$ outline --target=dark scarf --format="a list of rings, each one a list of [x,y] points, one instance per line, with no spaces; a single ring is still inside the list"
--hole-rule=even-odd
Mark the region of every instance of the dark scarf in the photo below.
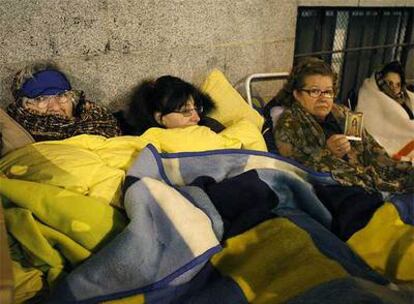
[[[401,93],[397,95],[392,90],[385,81],[384,76],[381,72],[377,72],[379,73],[375,73],[375,78],[379,89],[385,94],[400,104],[405,110],[408,114],[411,120],[413,120],[414,118],[413,109],[411,107],[410,101],[405,84],[401,84]]]
[[[89,101],[83,101],[76,106],[73,118],[68,118],[58,115],[44,115],[36,113],[13,103],[8,106],[7,111],[11,117],[15,120],[31,134],[36,141],[53,140],[59,140],[82,134],[101,135],[107,137],[112,137],[120,135],[120,130],[117,121],[107,109]]]
[[[405,192],[413,190],[414,169],[410,163],[397,162],[388,157],[385,151],[369,134],[364,131],[362,141],[355,141],[351,142],[352,149],[347,155],[346,159],[342,159],[335,156],[326,148],[326,143],[327,137],[322,127],[313,116],[307,111],[296,101],[289,109],[290,113],[289,120],[281,123],[276,131],[275,135],[279,140],[279,146],[282,146],[284,141],[290,144],[297,148],[291,150],[290,155],[284,155],[298,161],[314,171],[331,173],[336,181],[343,185],[350,186],[359,186],[370,192],[376,191]],[[340,127],[344,125],[346,112],[350,111],[343,106],[334,104],[331,111],[332,117]]]

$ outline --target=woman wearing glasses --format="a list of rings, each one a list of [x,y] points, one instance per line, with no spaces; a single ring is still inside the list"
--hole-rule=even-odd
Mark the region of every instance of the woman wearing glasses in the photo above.
[[[117,115],[121,122],[121,127],[124,134],[136,135],[140,135],[150,128],[154,127],[170,129],[175,128],[182,128],[195,125],[203,125],[208,127],[217,133],[225,129],[219,122],[206,116],[214,107],[214,104],[210,97],[191,84],[179,78],[167,75],[154,80],[147,80],[142,82],[133,93],[131,100],[127,110],[123,115],[125,119],[118,113]]]
[[[109,137],[120,135],[120,130],[117,122],[115,118],[107,109],[92,102],[85,100],[83,92],[73,90],[70,83],[65,75],[56,66],[46,63],[39,63],[27,67],[18,72],[15,76],[12,86],[12,92],[15,98],[15,102],[9,105],[7,109],[8,114],[31,134],[36,141],[49,140],[58,140],[81,134],[91,134]]]
[[[293,69],[283,89],[275,98],[287,108],[277,122],[274,133],[274,137],[278,151],[282,155],[293,158],[311,169],[321,172],[330,172],[339,183],[349,186],[359,186],[369,191],[393,191],[401,192],[412,191],[414,186],[414,169],[410,163],[399,163],[388,157],[384,149],[364,130],[362,141],[351,141],[343,134],[346,115],[349,110],[344,106],[334,103],[336,75],[328,64],[318,58],[306,58],[297,64]]]
[[[277,121],[274,131],[274,138],[278,152],[282,155],[293,159],[301,163],[308,168],[318,172],[330,173],[339,184],[329,186],[315,185],[316,194],[332,213],[333,217],[332,230],[343,239],[347,239],[357,230],[365,225],[375,211],[383,202],[382,192],[403,192],[412,193],[414,189],[414,167],[409,162],[398,162],[390,158],[382,147],[364,130],[360,141],[350,140],[344,135],[344,126],[348,109],[341,105],[334,103],[336,88],[336,75],[328,64],[318,58],[305,58],[294,67],[285,85],[272,102],[281,104],[286,108]]]

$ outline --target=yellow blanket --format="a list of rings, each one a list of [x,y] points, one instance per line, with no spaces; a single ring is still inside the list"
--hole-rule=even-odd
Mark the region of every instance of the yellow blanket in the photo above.
[[[353,250],[357,252],[372,268],[392,279],[399,281],[414,281],[414,226],[405,223],[401,220],[397,210],[392,203],[386,203],[378,209],[366,227],[354,234],[347,242]]]
[[[199,151],[230,148],[235,149],[242,148],[265,151],[265,143],[260,133],[252,123],[241,120],[218,135],[205,127],[197,126],[181,129],[168,130],[164,129],[151,129],[141,137],[127,136],[117,137],[108,139],[100,136],[82,135],[59,141],[38,142],[8,153],[0,161],[0,191],[5,209],[5,220],[10,237],[11,247],[16,283],[17,300],[22,301],[31,297],[43,287],[41,273],[45,273],[48,284],[53,284],[56,278],[83,261],[121,231],[127,223],[120,201],[121,188],[127,170],[138,154],[145,146],[151,143],[161,152]],[[28,274],[32,278],[38,278],[28,285],[24,283]]]
[[[97,199],[105,203],[109,203],[115,206],[119,206],[120,187],[125,176],[125,172],[138,153],[151,142],[160,152],[188,152],[221,149],[246,149],[266,151],[266,146],[260,133],[250,121],[241,120],[219,134],[214,133],[208,127],[196,126],[180,129],[169,129],[153,128],[149,130],[140,137],[128,136],[117,137],[108,139],[100,136],[82,135],[59,141],[40,142],[32,144],[8,154],[0,160],[0,171],[9,178],[36,182],[55,186]]]

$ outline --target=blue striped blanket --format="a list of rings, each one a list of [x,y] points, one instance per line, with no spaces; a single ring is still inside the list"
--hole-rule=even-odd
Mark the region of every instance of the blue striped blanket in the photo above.
[[[100,303],[121,300],[132,303],[357,303],[408,303],[410,294],[395,291],[396,286],[371,268],[342,241],[330,231],[332,216],[314,193],[312,184],[336,185],[330,175],[311,172],[295,163],[267,153],[236,150],[222,150],[193,153],[159,154],[152,146],[148,146],[139,155],[129,171],[124,184],[124,205],[129,222],[123,231],[58,283],[47,303]]]

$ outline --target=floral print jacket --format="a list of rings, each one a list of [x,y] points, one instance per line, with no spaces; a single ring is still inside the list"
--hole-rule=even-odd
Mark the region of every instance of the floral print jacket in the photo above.
[[[275,142],[278,150],[281,155],[294,159],[310,169],[320,172],[327,172],[332,174],[333,178],[341,184],[348,186],[360,186],[370,192],[374,191],[397,192],[414,192],[414,168],[411,163],[393,160],[379,144],[364,130],[362,141],[351,141],[351,149],[346,158],[338,158],[331,153],[326,144],[327,139],[322,128],[315,118],[298,103],[294,102],[290,107],[285,110],[277,122],[274,133]],[[339,125],[343,128],[348,109],[342,105],[334,104],[331,112]]]

